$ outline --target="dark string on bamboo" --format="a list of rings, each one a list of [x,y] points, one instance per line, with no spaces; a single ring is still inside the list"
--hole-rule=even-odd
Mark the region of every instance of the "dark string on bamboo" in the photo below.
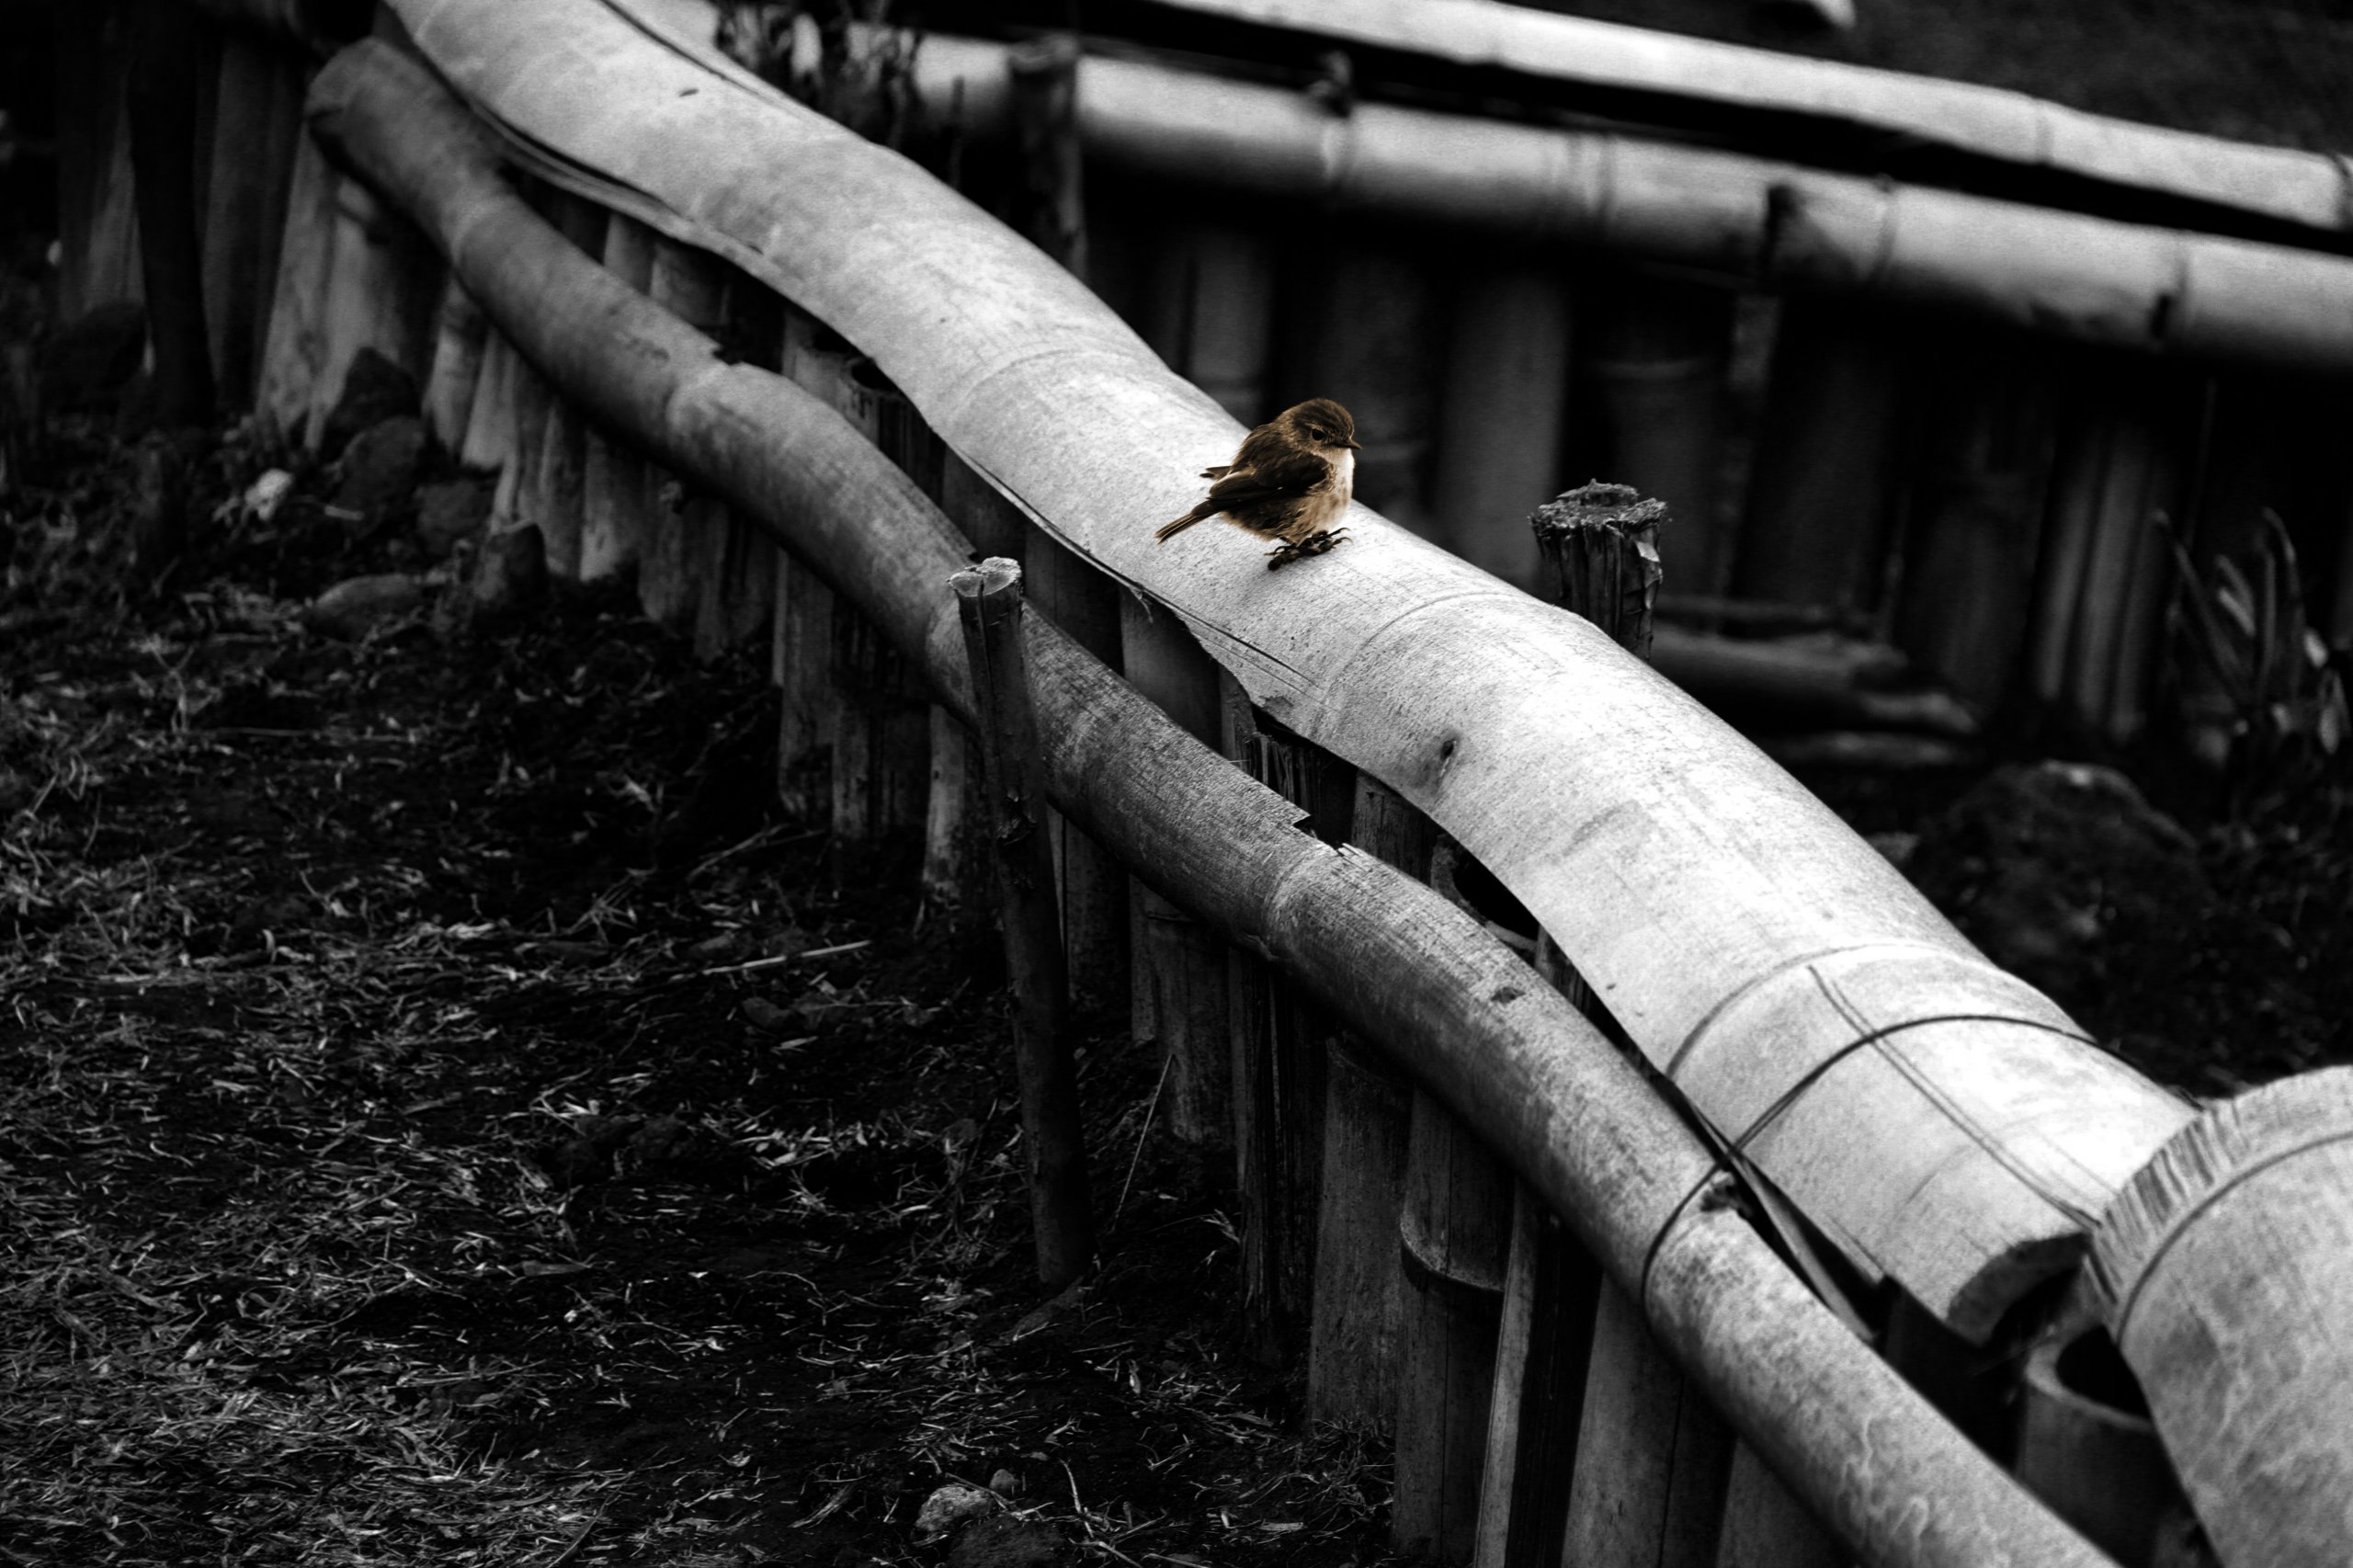
[[[1647,1316],[1649,1284],[1655,1259],[1688,1206],[1722,1176],[1747,1187],[1750,1180],[1742,1169],[1747,1145],[1797,1103],[1836,1065],[1894,1035],[1927,1026],[1954,1023],[2015,1024],[2096,1048],[2097,1042],[2075,1030],[2035,1019],[1989,1013],[1955,1013],[1926,1016],[1881,1027],[1851,1040],[1811,1067],[1770,1103],[1745,1131],[1722,1144],[1703,1173],[1676,1203],[1647,1246],[1638,1281],[1637,1301]],[[2088,1226],[2098,1218],[2004,1162],[2029,1190],[2076,1222]],[[1708,1125],[1671,1080],[1662,1077],[1659,1081],[1673,1091],[1688,1114]],[[1986,1144],[1978,1130],[1965,1123],[1956,1123],[1974,1142]]]

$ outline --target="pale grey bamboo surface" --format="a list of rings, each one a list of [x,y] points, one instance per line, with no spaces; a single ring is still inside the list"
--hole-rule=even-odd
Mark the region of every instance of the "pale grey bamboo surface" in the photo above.
[[[2029,171],[2060,172],[2339,234],[2353,230],[2353,173],[2342,159],[2324,153],[2260,146],[2088,113],[2019,92],[1697,39],[1484,0],[1153,0],[1165,9],[1293,29],[1346,45],[1366,46],[1581,86],[1821,121],[1901,139],[1904,149],[1945,148]]]
[[[1361,852],[1330,846],[1296,828],[1299,809],[1231,767],[1040,618],[1026,628],[1051,790],[1091,831],[1229,935],[1301,974],[1348,1022],[1377,1033],[1574,1222],[1623,1285],[1643,1290],[1658,1331],[1739,1428],[1867,1561],[1912,1568],[2098,1568],[2105,1561],[1977,1451],[1799,1284],[1732,1208],[1684,1202],[1713,1172],[1702,1142],[1562,996],[1441,895]],[[968,548],[930,501],[837,414],[780,376],[722,359],[715,345],[585,258],[498,180],[479,130],[414,61],[373,41],[352,48],[323,72],[313,96],[315,124],[430,232],[486,312],[561,391],[657,456],[708,482],[823,568],[905,651],[968,723],[974,705],[948,578]]]
[[[1871,1271],[1890,1273],[1959,1332],[1982,1338],[2022,1292],[2079,1254],[2084,1226],[2188,1114],[2186,1106],[2102,1051],[2067,1038],[2056,1007],[1985,961],[1872,850],[1752,746],[1577,618],[1543,605],[1358,508],[1348,544],[1296,570],[1267,574],[1257,546],[1223,528],[1194,529],[1164,549],[1150,533],[1197,498],[1196,471],[1230,456],[1242,429],[1208,397],[1170,373],[1102,303],[1039,252],[910,164],[802,108],[660,25],[676,6],[573,0],[395,0],[425,56],[544,175],[733,259],[868,352],[950,447],[1064,543],[1178,615],[1268,712],[1403,792],[1489,865],[1536,914],[1654,1063],[1674,1066],[1701,1112],[1736,1137],[1756,1107],[1824,1071],[1751,1145],[1756,1165]],[[1896,1034],[1847,1057],[1857,1039],[1893,1026]]]

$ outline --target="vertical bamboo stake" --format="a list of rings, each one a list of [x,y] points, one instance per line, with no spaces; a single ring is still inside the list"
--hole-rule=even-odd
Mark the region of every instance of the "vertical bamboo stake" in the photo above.
[[[1468,1562],[1475,1549],[1512,1210],[1509,1172],[1449,1113],[1425,1093],[1414,1095],[1400,1230],[1404,1278],[1396,1424],[1396,1483],[1392,1535],[1398,1549],[1449,1563]]]
[[[329,274],[333,264],[339,179],[314,139],[305,130],[297,139],[256,403],[265,426],[278,439],[290,443],[306,439],[311,408],[324,375],[327,354],[326,312]]]
[[[1319,1250],[1320,1187],[1324,1163],[1327,1046],[1335,1031],[1325,1018],[1263,960],[1238,949],[1227,949],[1233,1125],[1243,1234],[1245,1340],[1258,1359],[1281,1366],[1310,1346]],[[1250,774],[1306,811],[1308,829],[1331,843],[1347,837],[1356,793],[1354,771],[1256,710],[1231,676],[1220,676],[1224,751]]]
[[[765,534],[729,506],[716,509],[713,525],[696,538],[697,575],[702,584],[694,632],[698,655],[708,659],[745,642],[770,625],[777,574],[775,548]],[[715,335],[734,352],[747,351],[763,369],[777,369],[779,356],[781,301],[740,270],[722,267],[723,284]],[[885,441],[885,452],[903,459],[903,451]]]
[[[210,74],[198,14],[178,0],[134,0],[132,49],[128,87],[128,114],[142,267],[159,415],[167,425],[208,425],[215,413],[215,381],[204,314],[202,256],[194,149],[198,144],[198,73]]]
[[[1142,335],[1169,366],[1211,395],[1235,418],[1253,426],[1266,417],[1275,299],[1275,249],[1266,235],[1223,223],[1188,221],[1157,235]]]
[[[530,509],[541,528],[547,568],[551,576],[576,582],[580,578],[585,519],[585,422],[576,407],[560,396],[550,395],[537,468],[534,502]],[[550,215],[557,228],[591,257],[601,257],[606,220],[605,210],[585,199],[564,191],[550,192]]]
[[[488,320],[453,271],[445,280],[441,300],[436,312],[434,347],[423,398],[423,415],[427,432],[446,453],[461,454],[482,372],[489,332]]]
[[[583,448],[583,515],[579,571],[582,581],[597,581],[637,565],[657,522],[657,500],[647,464],[635,451],[617,443],[593,422],[585,430]],[[603,266],[618,278],[642,292],[651,286],[654,233],[646,225],[624,214],[608,215],[602,255]]]
[[[1019,170],[1015,226],[1074,276],[1090,276],[1089,233],[1077,112],[1077,77],[1081,51],[1075,35],[1060,32],[1017,45],[1007,57]],[[1114,858],[1056,813],[1050,815],[1074,1003],[1087,1016],[1107,1015],[1131,996],[1131,906],[1147,892],[1134,892]],[[1040,609],[1097,657],[1119,669],[1120,634],[1116,587],[1107,577],[1042,534],[1020,550]]]
[[[692,631],[703,595],[715,587],[698,579],[699,549],[708,550],[702,534],[721,528],[726,506],[717,497],[697,493],[675,475],[661,482],[656,527],[640,556],[640,601],[648,618],[675,631]],[[716,336],[723,320],[722,264],[712,256],[665,236],[654,239],[647,293],[652,300],[690,325]]]
[[[2056,410],[2046,366],[2022,342],[1978,348],[1950,340],[1930,346],[1919,375],[1935,385],[1926,389],[1925,442],[1907,506],[1912,517],[1895,637],[1907,653],[1982,711],[1992,712],[2012,695],[2029,629],[2036,556],[2052,461]]]
[[[1147,1042],[1167,1062],[1162,1103],[1168,1131],[1180,1143],[1206,1152],[1221,1148],[1240,1108],[1233,1101],[1225,943],[1216,935],[1138,879],[1130,884],[1133,1002],[1131,1030],[1140,1045]],[[1171,611],[1124,599],[1119,604],[1121,659],[1130,683],[1195,736],[1212,745],[1222,744],[1222,724],[1218,669]]]
[[[1388,1424],[1395,1417],[1397,1349],[1402,1311],[1398,1238],[1412,1098],[1411,1083],[1365,1043],[1344,1034],[1331,1042],[1325,1083],[1324,1153],[1319,1183],[1308,1373],[1308,1408],[1311,1418]],[[1377,779],[1358,774],[1350,815],[1348,840],[1419,880],[1427,876],[1433,833],[1427,818]]]
[[[457,451],[461,466],[479,472],[499,472],[512,461],[515,447],[514,389],[520,360],[510,342],[494,326],[487,329],[480,367],[467,413],[467,424]]]
[[[61,322],[69,323],[100,305],[142,299],[141,257],[125,87],[130,57],[130,14],[125,6],[74,6],[57,11],[58,121],[61,248],[59,302]]]
[[[834,597],[829,588],[789,551],[779,551],[773,617],[772,676],[779,690],[781,706],[778,765],[779,795],[789,814],[811,820],[830,812],[831,771],[838,714],[833,695],[832,663]],[[783,374],[819,396],[835,373],[817,347],[820,329],[813,319],[787,306],[782,358]]]
[[[1439,325],[1436,289],[1421,256],[1393,238],[1366,231],[1329,233],[1322,245],[1290,247],[1299,263],[1283,281],[1282,318],[1290,334],[1306,333],[1306,341],[1280,344],[1282,360],[1290,367],[1283,403],[1317,395],[1334,398],[1351,410],[1362,447],[1356,461],[1355,495],[1390,518],[1428,537],[1438,537],[1428,500],[1432,438],[1438,417]]]
[[[972,677],[995,845],[1003,932],[1016,1002],[1016,1064],[1019,1080],[1040,1283],[1056,1291],[1078,1277],[1093,1254],[1093,1231],[1062,952],[1052,891],[1052,869],[1041,816],[1044,793],[1030,695],[1021,647],[1020,567],[1002,557],[953,575]]]
[[[1553,494],[1561,487],[1561,450],[1569,383],[1569,299],[1557,268],[1522,261],[1466,267],[1456,278],[1432,491],[1438,506],[1438,531],[1463,558],[1527,590],[1538,581],[1538,556],[1524,517],[1527,496]]]
[[[2131,1374],[2119,1361],[2104,1330],[2091,1329],[2044,1341],[2029,1356],[2020,1392],[2015,1472],[2022,1483],[2120,1564],[2148,1563],[2160,1523],[2168,1508],[2184,1506],[2154,1425],[2144,1413],[2120,1408],[2097,1395],[2099,1381],[2129,1388]],[[2077,1376],[2078,1368],[2098,1359],[2111,1364],[2098,1379]]]
[[[228,31],[222,40],[203,232],[204,313],[220,395],[230,407],[247,408],[255,400],[297,144],[302,137],[302,73],[285,51],[238,31]]]
[[[1847,302],[1794,301],[1783,305],[1733,582],[1736,597],[1864,611],[1876,608],[1885,574],[1885,549],[1898,455],[1900,366],[1895,323]]]
[[[1481,1489],[1474,1568],[1551,1568],[1561,1562],[1566,1525],[1566,1478],[1574,1473],[1581,1404],[1600,1281],[1597,1266],[1529,1187],[1513,1184],[1512,1219]]]
[[[423,387],[443,269],[438,254],[403,213],[382,202],[358,179],[344,178],[337,181],[334,201],[334,237],[324,310],[324,355],[308,413],[305,440],[315,449],[343,392],[348,369],[363,348],[373,349]]]
[[[1579,342],[1587,392],[1596,406],[1586,464],[1665,503],[1677,526],[1660,544],[1683,594],[1718,597],[1730,582],[1734,534],[1719,503],[1733,297],[1721,289],[1628,274],[1598,278],[1580,296],[1581,318],[1591,324]]]

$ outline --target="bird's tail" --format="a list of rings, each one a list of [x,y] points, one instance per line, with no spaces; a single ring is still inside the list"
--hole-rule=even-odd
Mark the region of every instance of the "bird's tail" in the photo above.
[[[1198,506],[1187,514],[1159,528],[1154,536],[1157,541],[1164,542],[1215,514],[1217,508],[1204,506]]]

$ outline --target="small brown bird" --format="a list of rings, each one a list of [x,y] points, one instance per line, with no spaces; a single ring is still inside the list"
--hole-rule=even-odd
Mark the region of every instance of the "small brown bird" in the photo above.
[[[1206,497],[1184,516],[1158,528],[1155,537],[1162,543],[1200,521],[1218,516],[1261,538],[1281,541],[1267,556],[1268,571],[1332,549],[1347,532],[1330,526],[1344,514],[1351,497],[1356,452],[1361,449],[1351,415],[1336,402],[1318,397],[1297,404],[1249,432],[1231,464],[1203,470],[1201,477],[1215,480]]]

